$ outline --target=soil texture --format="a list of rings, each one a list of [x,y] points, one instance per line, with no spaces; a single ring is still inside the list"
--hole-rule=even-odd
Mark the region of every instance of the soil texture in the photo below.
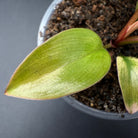
[[[112,40],[116,38],[118,34],[128,21],[135,11],[135,8],[137,0],[63,0],[56,8],[48,23],[45,34],[45,40],[62,31],[72,28],[77,28],[79,27],[84,28],[88,28],[96,32],[101,38],[104,44],[108,44]],[[120,87],[118,81],[116,65],[116,57],[119,55],[138,57],[138,47],[135,45],[128,45],[116,49],[110,48],[109,51],[112,56],[112,66],[109,72],[100,82],[93,86],[81,92],[71,95],[76,99],[90,107],[94,108],[108,112],[112,112],[123,113],[127,112],[125,108],[122,96]],[[134,31],[133,35],[138,35],[138,31]]]

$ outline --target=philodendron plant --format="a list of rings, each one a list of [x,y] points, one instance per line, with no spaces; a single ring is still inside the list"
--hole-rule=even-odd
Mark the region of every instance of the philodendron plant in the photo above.
[[[134,14],[125,27],[121,31],[116,39],[111,41],[110,44],[104,46],[99,36],[94,32],[88,29],[80,28],[70,29],[62,32],[56,35],[48,40],[31,52],[19,66],[16,70],[11,79],[7,87],[5,94],[11,96],[35,100],[39,100],[52,99],[61,97],[75,93],[83,90],[97,83],[107,74],[110,69],[111,63],[111,57],[107,50],[107,49],[112,47],[117,48],[124,45],[134,43],[138,43],[138,36],[130,36],[134,31],[138,29],[138,5]],[[123,96],[124,101],[126,108],[129,113],[135,113],[138,109],[138,59],[133,57],[117,56],[117,65],[118,75],[119,81]]]

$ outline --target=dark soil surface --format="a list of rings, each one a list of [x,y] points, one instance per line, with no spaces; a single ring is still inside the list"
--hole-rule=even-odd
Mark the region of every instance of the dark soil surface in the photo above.
[[[135,11],[136,0],[63,0],[56,8],[56,9],[51,18],[47,27],[45,35],[45,40],[46,40],[52,36],[62,31],[67,29],[79,27],[88,28],[96,32],[100,36],[103,41],[104,44],[108,44],[111,40],[115,39],[120,31],[125,25]],[[108,112],[115,112],[122,113],[126,112],[126,110],[124,106],[123,100],[120,88],[118,81],[116,66],[116,57],[119,55],[123,55],[121,54],[128,56],[138,57],[138,47],[135,46],[137,45],[129,45],[116,49],[109,49],[110,54],[111,52],[112,58],[112,66],[109,73],[98,83],[90,88],[76,94],[72,95],[74,98],[87,105],[94,108]],[[138,35],[138,31],[135,31],[133,35]]]

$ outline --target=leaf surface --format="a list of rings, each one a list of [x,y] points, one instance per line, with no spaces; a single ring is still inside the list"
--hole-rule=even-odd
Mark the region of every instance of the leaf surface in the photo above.
[[[64,31],[53,37],[31,52],[16,70],[12,77],[6,90],[6,95],[12,96],[29,99],[33,99],[40,100],[57,98],[75,93],[85,89],[91,86],[97,82],[104,77],[110,68],[111,63],[111,59],[109,54],[103,47],[102,41],[96,33],[88,29],[76,28],[77,29],[72,29]]]
[[[117,57],[117,61],[118,75],[120,84],[122,91],[124,101],[126,108],[129,113],[134,113],[138,111],[138,60],[137,58],[127,57]]]

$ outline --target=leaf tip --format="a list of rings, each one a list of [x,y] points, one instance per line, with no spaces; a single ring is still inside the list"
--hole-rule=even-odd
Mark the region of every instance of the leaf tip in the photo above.
[[[126,108],[129,113],[132,114],[136,113],[138,110],[138,104],[136,103],[132,104],[131,106],[127,106],[126,104]]]
[[[7,95],[7,90],[5,90],[4,95]]]
[[[8,86],[5,90],[4,95],[9,96],[9,93]]]

